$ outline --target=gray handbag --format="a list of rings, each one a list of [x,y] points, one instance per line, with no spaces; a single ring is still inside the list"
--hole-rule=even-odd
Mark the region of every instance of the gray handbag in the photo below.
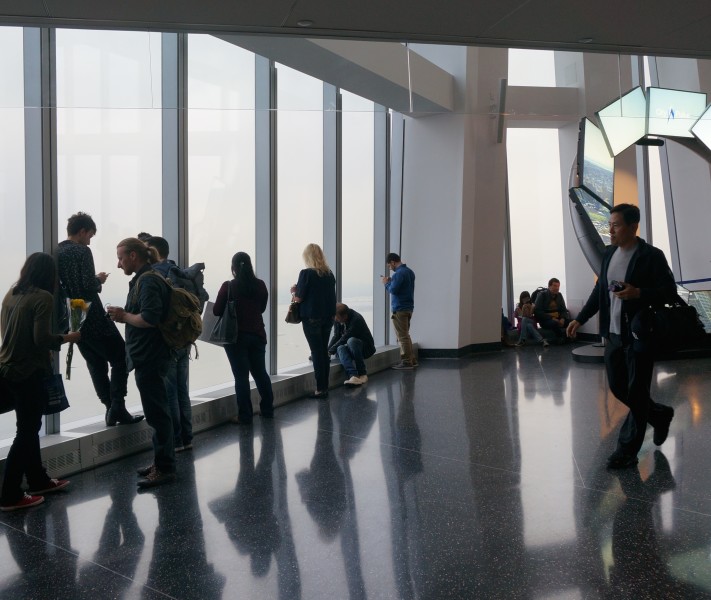
[[[217,320],[210,331],[209,337],[205,341],[215,345],[222,346],[236,343],[238,336],[238,327],[236,307],[236,301],[231,298],[230,282],[227,282],[228,297],[224,312]]]

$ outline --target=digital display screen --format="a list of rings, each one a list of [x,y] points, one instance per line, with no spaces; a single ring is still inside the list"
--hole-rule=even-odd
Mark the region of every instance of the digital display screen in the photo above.
[[[647,113],[647,134],[674,137],[693,137],[692,127],[704,112],[706,108],[706,94],[702,93],[649,87],[647,91],[648,104]]]
[[[578,156],[578,173],[581,186],[611,207],[613,204],[614,164],[614,159],[611,155],[601,131],[590,119],[584,118],[581,122]]]
[[[575,194],[579,203],[584,209],[592,224],[605,245],[610,245],[609,223],[610,215],[610,209],[585,190],[578,188],[573,188],[571,191]]]
[[[609,150],[614,157],[632,145],[646,134],[646,124],[647,102],[642,87],[637,87],[595,114],[602,127],[602,131]]]
[[[691,131],[707,148],[711,149],[711,106],[701,116],[696,123],[692,126]]]

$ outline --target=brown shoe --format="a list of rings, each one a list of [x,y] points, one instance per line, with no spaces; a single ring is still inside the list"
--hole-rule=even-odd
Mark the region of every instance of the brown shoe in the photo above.
[[[177,478],[175,473],[164,473],[155,468],[151,472],[147,474],[145,478],[138,481],[137,484],[139,488],[143,489],[150,488],[174,482]]]

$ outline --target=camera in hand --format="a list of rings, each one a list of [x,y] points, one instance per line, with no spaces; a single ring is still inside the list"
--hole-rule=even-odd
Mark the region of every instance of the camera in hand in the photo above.
[[[609,291],[614,292],[618,292],[622,291],[625,287],[623,283],[616,280],[612,280],[609,285],[608,287]]]

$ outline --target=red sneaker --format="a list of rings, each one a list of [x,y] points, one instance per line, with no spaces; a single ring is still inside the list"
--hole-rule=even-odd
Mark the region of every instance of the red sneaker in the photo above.
[[[55,492],[62,489],[66,487],[70,484],[69,480],[50,479],[48,483],[43,489],[35,490],[30,490],[30,495],[38,495],[50,493]]]
[[[28,494],[24,494],[22,498],[13,504],[0,505],[0,511],[6,512],[18,510],[38,505],[45,501],[43,496],[33,496]]]

